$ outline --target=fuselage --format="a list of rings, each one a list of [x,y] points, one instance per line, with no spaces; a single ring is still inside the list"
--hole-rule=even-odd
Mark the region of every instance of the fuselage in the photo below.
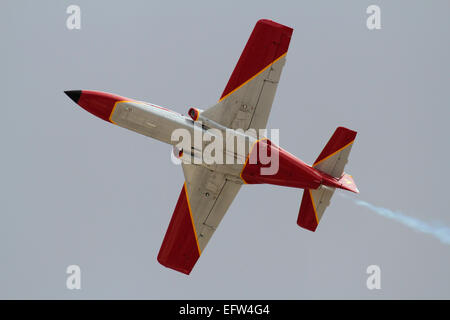
[[[163,142],[172,145],[175,155],[185,163],[204,166],[211,170],[225,174],[227,178],[239,183],[254,184],[265,183],[300,188],[317,189],[322,183],[331,186],[335,186],[336,181],[333,177],[327,176],[313,168],[265,138],[259,138],[242,130],[235,130],[223,127],[219,124],[210,121],[203,123],[189,117],[157,105],[103,92],[82,90],[66,91],[67,95],[84,109],[102,119],[122,127]],[[206,152],[213,141],[223,147],[211,152]],[[260,159],[262,152],[270,156],[274,163],[269,163]],[[266,170],[271,166],[275,165],[275,170]],[[231,148],[226,144],[232,140]],[[223,154],[220,158],[217,150]]]

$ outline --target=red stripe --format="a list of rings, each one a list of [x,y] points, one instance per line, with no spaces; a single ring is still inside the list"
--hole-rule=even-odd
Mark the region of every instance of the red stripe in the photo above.
[[[297,223],[299,226],[311,231],[315,231],[317,227],[317,222],[316,215],[314,209],[312,200],[310,194],[310,190],[305,188],[302,200],[298,217]]]
[[[224,90],[220,99],[222,98],[240,86],[278,58],[287,52],[289,45],[293,29],[269,20],[259,20],[256,24],[232,74],[227,85]]]
[[[186,274],[190,273],[199,257],[199,253],[195,233],[192,222],[186,193],[186,189],[183,185],[176,207],[173,214],[157,258],[160,263],[167,267]]]

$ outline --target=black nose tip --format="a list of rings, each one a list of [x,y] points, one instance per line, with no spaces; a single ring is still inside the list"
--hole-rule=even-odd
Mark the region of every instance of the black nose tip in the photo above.
[[[79,100],[81,95],[82,90],[71,90],[67,91],[64,91],[64,93],[76,103],[78,103]]]

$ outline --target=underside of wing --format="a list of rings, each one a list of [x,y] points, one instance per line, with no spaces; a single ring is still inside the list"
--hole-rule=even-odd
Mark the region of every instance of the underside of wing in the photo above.
[[[238,192],[242,184],[227,180],[223,174],[211,171],[203,167],[190,164],[183,164],[183,168],[186,181],[183,187],[160,250],[158,257],[158,261],[163,265],[167,267],[184,273],[189,274],[203,251]]]
[[[232,129],[242,129],[246,130],[250,128],[257,129],[265,128],[269,115],[288,49],[293,29],[269,20],[259,20],[256,25],[224,90],[218,103],[202,113],[203,116]]]

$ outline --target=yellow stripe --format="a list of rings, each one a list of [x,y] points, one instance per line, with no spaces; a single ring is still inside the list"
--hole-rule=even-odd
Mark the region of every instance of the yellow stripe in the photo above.
[[[242,84],[227,94],[219,100],[219,102],[223,100],[232,94],[239,89],[252,80],[267,69],[268,68],[280,59],[284,57],[287,53],[288,52],[286,52],[276,59],[253,76]]]
[[[317,162],[316,162],[312,165],[315,166],[329,158],[338,153],[349,146],[350,145],[354,142],[354,140],[352,141],[343,147],[332,153],[326,157]]]
[[[127,100],[122,100],[124,101],[119,101],[115,102],[115,103],[109,117],[109,121],[112,123],[118,125],[112,120],[112,116],[118,103],[127,102],[133,102],[135,101]]]
[[[266,139],[268,138],[261,138],[263,139],[256,140],[252,145],[252,147],[251,147],[249,152],[246,158],[246,160],[242,169],[240,173],[240,178],[243,180],[244,184],[248,184],[247,183],[242,176],[242,174],[247,164],[251,153],[256,143],[257,143],[262,140]]]
[[[199,245],[197,234],[193,217],[190,204],[189,198],[187,190],[186,181],[184,184],[184,187],[186,195],[188,206],[189,211],[191,220],[196,241],[199,254],[199,256],[201,255],[201,251]]]
[[[315,205],[313,195],[312,197],[311,189],[308,189],[310,194],[310,196],[312,203],[315,216],[317,224],[318,226],[319,222],[319,221]]]

